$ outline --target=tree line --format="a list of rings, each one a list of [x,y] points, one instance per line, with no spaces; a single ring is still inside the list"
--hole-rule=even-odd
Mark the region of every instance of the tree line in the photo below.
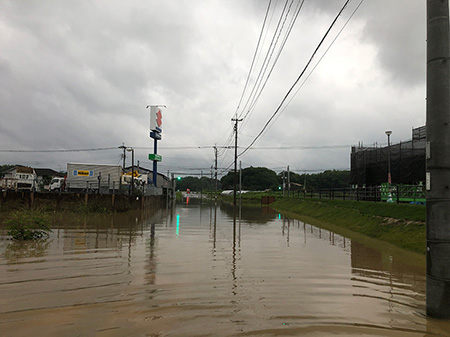
[[[300,174],[293,172],[289,172],[289,178],[291,185],[291,190],[305,189],[314,189],[341,188],[350,186],[350,171],[344,170],[327,170],[320,173],[306,173]],[[251,191],[278,190],[283,188],[283,180],[287,189],[288,172],[284,171],[277,174],[275,171],[262,167],[249,167],[242,169],[242,189]],[[215,180],[208,177],[200,177],[187,176],[181,178],[176,182],[178,190],[205,191],[211,191],[215,190]],[[234,172],[229,172],[218,181],[218,190],[228,190],[233,189],[234,183]],[[239,185],[239,175],[237,183]]]

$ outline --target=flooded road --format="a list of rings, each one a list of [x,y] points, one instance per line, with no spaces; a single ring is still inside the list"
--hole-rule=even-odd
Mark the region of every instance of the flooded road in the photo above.
[[[363,243],[296,220],[288,219],[268,209],[242,210],[242,220],[237,222],[234,235],[232,207],[201,205],[192,201],[188,204],[182,202],[172,209],[111,215],[94,215],[86,218],[68,219],[54,225],[52,234],[46,242],[25,244],[8,240],[4,235],[0,237],[0,336],[314,336],[450,336],[450,323],[425,317],[425,258],[387,247],[383,244]]]

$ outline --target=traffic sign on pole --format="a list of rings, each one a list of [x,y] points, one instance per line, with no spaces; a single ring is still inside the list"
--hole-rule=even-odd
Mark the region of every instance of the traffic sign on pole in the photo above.
[[[159,161],[162,161],[162,156],[158,154],[149,154],[148,159],[149,157],[149,160],[161,162]]]

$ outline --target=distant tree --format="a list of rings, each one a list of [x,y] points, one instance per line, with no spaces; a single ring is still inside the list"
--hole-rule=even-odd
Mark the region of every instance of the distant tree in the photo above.
[[[327,170],[323,172],[312,174],[298,174],[291,171],[289,174],[291,183],[302,185],[302,187],[306,182],[306,189],[333,188],[339,188],[348,187],[350,184],[350,171],[340,170]],[[249,190],[258,191],[267,189],[276,190],[283,184],[283,171],[278,174],[271,170],[263,167],[250,167],[242,170],[242,182],[244,190]],[[223,189],[233,189],[234,181],[234,172],[230,172],[221,178],[221,182]],[[284,172],[285,176],[285,181],[287,185],[287,172]]]
[[[320,173],[310,174],[306,174],[296,175],[291,172],[291,182],[297,182],[303,185],[306,183],[306,189],[335,188],[339,188],[348,187],[350,184],[350,171],[342,170],[327,170]],[[281,172],[279,175],[279,182],[280,180],[280,175],[283,176]]]
[[[0,177],[2,177],[4,172],[11,168],[15,167],[17,165],[3,164],[5,165],[0,165]]]
[[[221,178],[220,181],[222,188],[225,190],[233,189],[234,179],[234,172],[229,172],[229,173]]]
[[[278,188],[278,182],[276,172],[266,168],[262,167],[250,167],[242,170],[242,189],[247,190],[258,191],[268,189],[272,189],[274,190]],[[222,177],[221,182],[224,189],[232,189],[234,184],[234,172],[229,172],[226,176]]]
[[[328,170],[323,172],[320,178],[321,178],[320,184],[321,188],[339,188],[346,187],[350,185],[350,171]]]
[[[181,179],[176,181],[176,189],[179,190],[185,190],[190,189],[188,190],[200,192],[201,190],[206,191],[210,191],[214,189],[215,189],[215,180],[208,177],[204,176],[200,178],[191,176],[184,176],[186,177],[181,177]],[[220,188],[220,186],[217,187]]]

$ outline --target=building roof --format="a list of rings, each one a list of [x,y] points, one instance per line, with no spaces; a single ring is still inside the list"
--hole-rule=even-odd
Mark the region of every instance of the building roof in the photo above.
[[[8,173],[16,172],[17,173],[24,173],[33,174],[33,168],[24,166],[17,165],[3,172],[3,174]]]
[[[64,177],[65,175],[65,173],[58,172],[52,169],[48,168],[35,168],[36,175],[39,176],[43,176],[60,177]]]

